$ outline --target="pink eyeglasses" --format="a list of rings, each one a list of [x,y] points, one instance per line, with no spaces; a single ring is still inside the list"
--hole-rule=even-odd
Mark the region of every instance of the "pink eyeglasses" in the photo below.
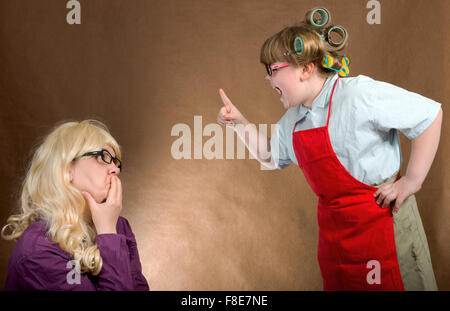
[[[289,62],[285,62],[280,64],[274,65],[266,65],[266,70],[269,76],[272,76],[273,72],[279,69],[289,66],[290,64]]]

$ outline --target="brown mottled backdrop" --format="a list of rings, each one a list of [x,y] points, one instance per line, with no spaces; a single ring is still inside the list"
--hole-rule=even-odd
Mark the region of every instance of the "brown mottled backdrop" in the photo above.
[[[362,74],[406,88],[442,103],[445,112],[450,92],[449,53],[450,1],[409,0],[381,1],[381,25],[369,25],[366,21],[366,0],[276,0],[225,0],[221,1],[143,0],[81,0],[81,25],[67,25],[65,0],[30,1],[20,0],[0,0],[0,207],[0,223],[4,225],[8,216],[17,209],[21,182],[33,148],[56,123],[66,120],[99,119],[106,123],[123,148],[124,171],[121,176],[124,186],[124,216],[128,218],[136,235],[145,276],[153,290],[322,290],[322,284],[317,259],[317,240],[316,199],[298,167],[292,166],[283,171],[261,171],[256,160],[174,160],[171,155],[171,145],[178,137],[171,137],[171,128],[178,123],[187,123],[193,130],[194,116],[202,116],[203,126],[214,122],[221,103],[217,90],[222,86],[236,106],[254,123],[276,123],[284,112],[276,94],[264,79],[265,71],[259,63],[259,49],[266,38],[284,27],[302,19],[306,10],[316,6],[325,6],[331,11],[333,22],[345,26],[351,35],[347,53],[351,58],[351,76]],[[439,288],[450,290],[450,165],[445,155],[450,152],[449,138],[450,126],[445,113],[441,142],[434,164],[421,190],[417,195]],[[5,283],[8,259],[14,244],[0,239],[0,285]],[[405,172],[410,142],[402,136]]]

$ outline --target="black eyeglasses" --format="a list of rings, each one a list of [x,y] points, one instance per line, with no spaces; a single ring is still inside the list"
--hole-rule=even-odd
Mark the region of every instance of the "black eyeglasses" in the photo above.
[[[113,164],[120,169],[121,172],[122,168],[122,164],[120,160],[120,159],[117,158],[112,156],[108,150],[104,149],[102,149],[102,150],[90,152],[88,152],[77,158],[75,160],[82,157],[87,156],[100,156],[103,162],[104,162],[107,164],[115,163]]]

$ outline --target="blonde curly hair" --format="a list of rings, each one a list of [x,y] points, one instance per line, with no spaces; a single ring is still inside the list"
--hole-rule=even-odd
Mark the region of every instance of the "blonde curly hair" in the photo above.
[[[58,244],[61,249],[71,254],[74,260],[78,261],[81,273],[90,273],[96,276],[102,269],[102,260],[98,247],[95,243],[96,231],[90,216],[89,208],[80,191],[70,184],[70,166],[73,160],[85,153],[103,148],[107,144],[114,150],[116,157],[121,158],[120,147],[104,124],[95,120],[85,120],[81,122],[66,122],[56,127],[44,140],[34,153],[22,186],[20,213],[10,216],[1,231],[2,238],[9,240],[17,240],[31,223],[37,220],[43,221],[47,227],[50,240]]]

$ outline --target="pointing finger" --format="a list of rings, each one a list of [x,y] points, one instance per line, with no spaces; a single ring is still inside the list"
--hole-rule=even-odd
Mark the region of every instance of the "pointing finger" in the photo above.
[[[230,100],[227,96],[223,90],[224,89],[220,89],[219,92],[220,95],[223,103],[225,106],[228,113],[232,112],[231,111],[231,108],[232,104]]]

